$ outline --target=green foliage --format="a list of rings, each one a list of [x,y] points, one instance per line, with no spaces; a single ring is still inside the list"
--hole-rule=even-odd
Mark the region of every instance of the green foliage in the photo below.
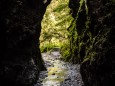
[[[68,37],[69,33],[67,30],[68,26],[69,28],[70,23],[72,20],[73,19],[70,14],[69,15],[70,10],[68,6],[69,0],[52,0],[51,4],[48,6],[46,12],[42,21],[42,27],[40,39],[40,47],[42,52],[47,51],[51,49],[56,46],[57,48],[57,46],[60,47],[64,45],[62,44],[66,42],[64,41],[68,41]],[[69,46],[71,45],[66,45]]]
[[[55,47],[58,47],[56,45],[50,44],[45,44],[44,46],[40,46],[41,53],[42,52],[47,52],[51,50]]]
[[[78,55],[74,52],[77,52],[75,51],[80,52],[81,48],[80,44],[81,40],[80,41],[80,36],[78,36],[77,30],[79,27],[77,29],[77,25],[76,21],[77,21],[80,14],[79,14],[82,10],[84,3],[85,5],[86,15],[88,15],[88,8],[86,4],[86,1],[84,0],[80,0],[79,4],[80,4],[78,11],[75,18],[71,20],[71,21],[68,28],[67,29],[69,33],[68,37],[69,35],[70,47],[69,51],[66,51],[65,52],[67,55],[68,53],[69,52],[69,53],[71,57],[69,57],[65,58],[74,63],[75,63],[79,61],[80,57],[79,53]],[[85,22],[86,25],[87,30],[89,27],[90,19],[91,18],[87,17],[88,22],[87,20],[86,23]],[[89,34],[88,34],[88,35],[92,36]]]
[[[71,58],[70,54],[71,56],[70,51],[70,44],[71,43],[67,42],[65,43],[61,46],[61,50],[62,58],[63,59],[66,61],[69,61],[70,57]]]
[[[57,27],[58,25],[64,25],[64,24],[68,24],[68,26],[73,19],[72,17],[70,17],[70,15],[69,16],[68,15],[63,15],[67,17],[59,21],[56,25]],[[62,17],[64,17],[62,16]],[[68,24],[69,23],[69,24]]]
[[[53,9],[53,12],[60,12],[61,11],[69,5],[67,4],[59,4],[61,5],[57,6],[57,8]]]

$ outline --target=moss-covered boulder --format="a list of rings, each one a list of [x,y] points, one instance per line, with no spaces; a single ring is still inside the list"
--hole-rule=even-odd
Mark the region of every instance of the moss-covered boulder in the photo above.
[[[39,39],[41,28],[41,21],[42,19],[47,6],[50,2],[52,0],[0,0],[0,41],[0,85],[5,86],[33,86],[37,79],[39,71],[45,69],[45,67],[44,67],[39,48]]]

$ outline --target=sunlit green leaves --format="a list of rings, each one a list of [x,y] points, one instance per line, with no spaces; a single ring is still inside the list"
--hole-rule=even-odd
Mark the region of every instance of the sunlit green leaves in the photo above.
[[[57,8],[53,9],[53,12],[59,12],[66,8],[68,5],[69,4],[59,4],[61,5],[57,6]]]
[[[52,0],[51,4],[47,7],[46,12],[42,21],[42,29],[40,39],[40,43],[41,41],[40,46],[41,48],[45,48],[43,49],[44,51],[48,47],[46,46],[54,45],[59,47],[62,46],[65,41],[67,42],[68,41],[69,43],[68,39],[69,31],[68,33],[67,29],[70,25],[70,23],[72,20],[73,19],[69,13],[70,13],[70,10],[68,6],[69,0]],[[49,47],[48,50],[50,49]]]

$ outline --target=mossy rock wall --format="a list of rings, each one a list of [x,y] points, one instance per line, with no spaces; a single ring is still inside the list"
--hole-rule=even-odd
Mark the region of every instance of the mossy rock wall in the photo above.
[[[114,86],[115,84],[114,80],[115,78],[115,30],[114,32],[115,26],[115,4],[114,0],[70,0],[69,6],[72,10],[72,15],[74,18],[76,22],[76,26],[75,26],[77,33],[77,37],[74,38],[74,41],[76,41],[76,44],[73,43],[73,46],[77,47],[76,48],[74,51],[74,57],[73,59],[74,63],[80,63],[81,65],[81,72],[82,76],[85,86]]]
[[[5,86],[33,86],[33,85],[37,80],[38,75],[39,71],[45,69],[45,68],[42,61],[39,46],[39,38],[41,30],[41,21],[45,12],[47,6],[50,2],[52,0],[0,0],[0,42],[0,85]]]

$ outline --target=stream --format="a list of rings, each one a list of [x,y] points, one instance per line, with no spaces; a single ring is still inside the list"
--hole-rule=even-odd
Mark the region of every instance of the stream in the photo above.
[[[61,54],[60,55],[59,50],[53,50],[53,51],[45,53],[42,53],[42,57],[45,63],[45,65],[47,69],[47,71],[41,71],[40,73],[38,82],[33,86],[83,86],[82,77],[81,79],[80,70],[80,65],[78,64],[73,64],[60,60]]]

